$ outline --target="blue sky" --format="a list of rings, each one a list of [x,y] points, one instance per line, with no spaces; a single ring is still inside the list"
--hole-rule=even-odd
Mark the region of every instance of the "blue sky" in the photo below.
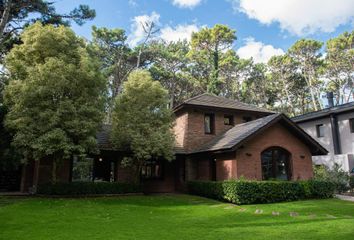
[[[80,4],[86,4],[96,10],[96,18],[82,26],[72,25],[75,32],[79,35],[89,39],[91,35],[91,26],[95,25],[100,27],[117,28],[124,28],[129,36],[129,43],[133,46],[140,42],[142,33],[139,22],[146,20],[153,20],[158,23],[160,30],[160,37],[167,41],[171,41],[183,38],[188,38],[191,32],[199,29],[204,26],[211,27],[218,23],[225,24],[237,31],[237,40],[233,47],[243,57],[252,57],[259,62],[266,62],[270,56],[283,53],[297,40],[304,37],[323,41],[336,36],[345,31],[352,31],[354,24],[354,0],[74,0],[58,0],[55,5],[59,12],[67,12]]]

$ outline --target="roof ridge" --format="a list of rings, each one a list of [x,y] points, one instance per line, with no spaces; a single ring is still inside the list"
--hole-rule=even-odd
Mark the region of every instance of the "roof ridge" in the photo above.
[[[216,96],[214,95],[206,92],[201,94],[200,94],[190,98],[184,101],[182,104],[185,103],[190,102],[190,101],[200,97],[204,95]]]

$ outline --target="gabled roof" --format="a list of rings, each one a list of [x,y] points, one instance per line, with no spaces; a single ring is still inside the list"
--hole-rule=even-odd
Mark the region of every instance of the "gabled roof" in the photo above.
[[[280,122],[284,125],[295,135],[304,141],[310,149],[313,155],[324,155],[329,152],[323,147],[315,140],[294,123],[288,118],[285,115],[277,113],[266,117],[260,118],[256,120],[241,124],[237,125],[234,127],[216,137],[212,140],[193,152],[193,153],[212,152],[216,152],[231,151],[235,150],[247,141],[256,136],[264,130],[270,127],[276,123]]]
[[[308,113],[294,117],[292,119],[293,121],[298,123],[301,122],[309,121],[315,119],[322,118],[330,115],[331,114],[336,114],[344,112],[353,111],[354,111],[354,102],[350,102],[350,103],[343,104],[317,111]]]
[[[228,109],[244,111],[248,111],[264,113],[274,113],[274,112],[261,108],[248,104],[218,96],[213,95],[208,93],[204,93],[204,94],[199,95],[189,99],[177,106],[173,109],[174,111],[175,112],[187,106],[211,107],[215,108]]]

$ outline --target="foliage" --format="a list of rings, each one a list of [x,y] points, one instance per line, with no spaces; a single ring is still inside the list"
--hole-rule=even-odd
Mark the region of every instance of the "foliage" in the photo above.
[[[59,182],[61,183],[39,185],[37,192],[38,194],[53,195],[79,195],[102,194],[118,194],[133,193],[137,193],[141,192],[140,186],[133,184],[128,183],[108,182],[77,182],[63,183]]]
[[[219,78],[219,74],[220,70],[219,66],[220,64],[220,59],[223,51],[230,49],[233,43],[236,39],[235,31],[224,25],[217,24],[212,28],[207,27],[203,28],[198,32],[192,34],[191,45],[191,49],[188,55],[197,62],[199,61],[207,67],[207,91],[211,93],[218,94],[220,93],[220,88],[221,82]]]
[[[337,163],[335,163],[332,168],[330,168],[324,165],[314,167],[314,179],[319,180],[326,181],[330,181],[336,184],[336,191],[340,192],[339,193],[347,191],[349,186],[349,174],[345,171],[341,169],[341,165]]]
[[[337,104],[341,104],[349,102],[354,93],[354,63],[353,65],[354,57],[354,31],[350,32],[345,32],[337,37],[332,39],[328,40],[326,44],[326,61],[325,76],[330,80],[327,86],[327,90],[335,93],[336,101]]]
[[[0,171],[3,170],[16,169],[18,166],[20,162],[20,156],[16,150],[14,146],[11,146],[12,138],[12,134],[7,130],[3,124],[5,116],[7,112],[6,107],[0,105]]]
[[[6,53],[11,49],[13,45],[20,42],[19,35],[20,31],[27,26],[32,24],[38,20],[44,24],[54,24],[58,25],[60,24],[69,25],[69,19],[81,25],[87,20],[91,20],[96,16],[95,10],[90,9],[87,5],[80,5],[68,13],[59,13],[58,14],[54,6],[55,1],[36,0],[0,0],[0,63]]]
[[[54,182],[56,178],[56,163],[75,154],[84,154],[95,149],[96,143],[95,135],[103,116],[103,107],[105,92],[105,82],[98,70],[98,65],[89,56],[82,41],[68,28],[63,26],[57,27],[36,23],[25,30],[21,36],[23,44],[15,46],[8,55],[6,61],[6,66],[10,74],[10,83],[5,89],[4,99],[9,111],[6,117],[6,126],[15,133],[13,143],[16,148],[27,158],[38,160],[44,158],[48,158],[54,160],[52,176]]]
[[[330,182],[310,180],[308,181],[299,181],[295,182],[287,181],[258,181],[236,180],[217,182],[213,181],[196,181],[188,182],[188,189],[190,193],[215,199],[222,200],[238,204],[270,203],[285,201],[292,201],[301,199],[316,198],[328,198],[333,196],[334,188],[334,184]]]
[[[168,90],[171,108],[180,104],[186,99],[192,96],[191,93],[195,92],[193,83],[188,72],[188,68],[189,60],[186,55],[187,55],[189,50],[189,46],[187,42],[183,41],[167,43],[162,41],[155,41],[149,45],[149,50],[154,53],[153,61],[151,67],[148,69],[151,73],[153,78],[161,83],[164,88]]]
[[[349,179],[349,185],[352,190],[354,190],[354,175],[351,175]]]
[[[135,176],[137,183],[139,180],[141,168],[146,161],[152,159],[164,158],[168,160],[173,160],[174,135],[171,131],[172,125],[172,111],[167,108],[168,102],[168,94],[158,81],[154,81],[148,71],[138,70],[131,73],[124,85],[122,94],[118,95],[113,113],[112,126],[112,140],[116,148],[130,152],[131,156],[124,159],[125,165],[132,165],[135,169]]]
[[[291,46],[288,51],[289,55],[295,60],[297,65],[298,65],[298,69],[304,77],[306,81],[307,87],[310,93],[311,101],[311,106],[310,110],[314,110],[316,111],[322,109],[322,103],[320,99],[321,89],[322,82],[319,77],[319,72],[321,68],[323,63],[321,59],[322,55],[321,55],[320,51],[322,47],[323,43],[315,40],[309,39],[300,39]]]
[[[126,42],[127,38],[125,31],[122,29],[108,29],[104,27],[100,28],[93,26],[92,29],[92,40],[89,46],[91,56],[98,59],[101,64],[100,68],[109,85],[109,99],[107,109],[107,119],[109,122],[113,108],[115,97],[121,92],[123,84],[126,80],[129,74],[135,67],[136,58]]]

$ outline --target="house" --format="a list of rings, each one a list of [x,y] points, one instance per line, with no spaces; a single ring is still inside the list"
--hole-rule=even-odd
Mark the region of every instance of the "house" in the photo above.
[[[329,167],[332,167],[334,163],[339,163],[344,170],[349,172],[354,171],[354,102],[344,104],[335,106],[333,104],[333,95],[329,93],[329,100],[328,98],[329,107],[320,111],[312,112],[292,118],[292,120],[298,124],[301,128],[316,140],[329,151],[329,154],[325,156],[313,156],[313,161],[315,165],[325,165]]]
[[[248,179],[265,180],[271,179],[288,180],[310,179],[313,175],[311,156],[327,154],[327,150],[292,121],[284,115],[236,101],[209,94],[203,94],[188,100],[174,108],[175,120],[174,130],[176,137],[175,160],[170,162],[162,159],[152,160],[146,163],[141,172],[142,183],[145,191],[150,192],[163,192],[184,191],[186,181],[193,180],[215,180],[219,181],[244,177]],[[63,163],[58,168],[58,178],[62,181],[107,181],[128,182],[132,180],[132,169],[121,164],[124,157],[124,152],[115,151],[110,141],[110,126],[104,125],[97,136],[100,154],[83,159],[74,158]],[[22,182],[22,190],[26,191],[30,186],[48,182],[51,171],[51,163],[45,160],[29,163],[23,171]]]

